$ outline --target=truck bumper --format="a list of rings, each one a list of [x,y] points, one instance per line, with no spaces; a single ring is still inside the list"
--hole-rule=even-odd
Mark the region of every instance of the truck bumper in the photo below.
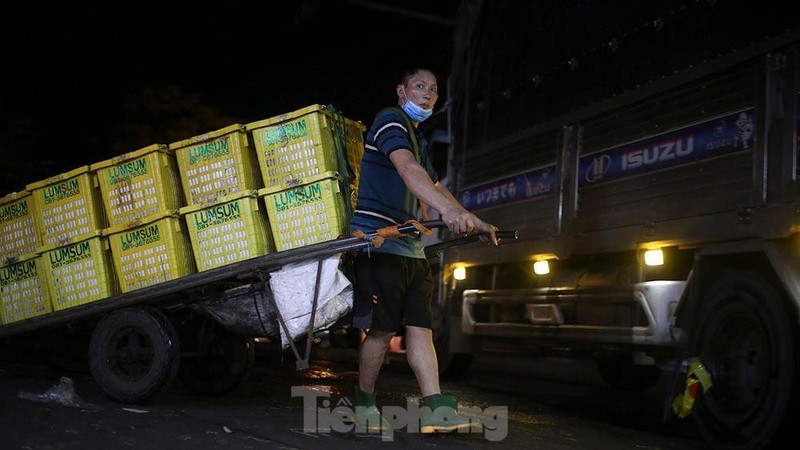
[[[581,290],[566,288],[558,288],[514,290],[464,290],[461,328],[464,334],[474,336],[542,338],[546,340],[600,343],[669,346],[675,344],[671,331],[671,320],[685,286],[685,281],[650,281],[632,285],[629,289],[603,289]]]

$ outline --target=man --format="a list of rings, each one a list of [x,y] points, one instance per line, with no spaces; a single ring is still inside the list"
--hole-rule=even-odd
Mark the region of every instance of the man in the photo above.
[[[388,431],[390,426],[380,414],[375,402],[376,383],[390,340],[401,328],[405,327],[406,357],[419,385],[423,398],[423,405],[430,408],[432,412],[423,416],[420,431],[424,433],[447,432],[471,427],[470,419],[457,416],[455,398],[440,393],[438,366],[431,330],[431,307],[433,280],[419,235],[409,234],[401,238],[386,239],[381,246],[363,250],[355,259],[356,308],[355,315],[359,318],[359,309],[371,305],[371,322],[354,325],[370,329],[361,345],[359,357],[359,383],[356,389],[356,425],[369,431]],[[430,70],[417,69],[404,74],[396,89],[399,108],[387,108],[377,115],[365,138],[365,153],[362,160],[357,202],[350,230],[370,233],[379,228],[400,224],[416,219],[420,206],[428,205],[439,213],[441,219],[452,233],[463,235],[481,232],[487,242],[497,245],[496,228],[469,212],[440,184],[426,151],[426,140],[417,130],[418,124],[430,116],[438,97],[437,79]]]

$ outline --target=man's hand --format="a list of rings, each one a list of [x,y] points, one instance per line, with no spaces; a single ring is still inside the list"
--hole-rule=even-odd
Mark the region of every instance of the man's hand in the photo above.
[[[464,209],[452,208],[441,215],[442,220],[451,232],[455,234],[468,235],[478,233],[482,233],[481,240],[494,245],[498,245],[498,240],[496,236],[497,227],[483,221],[472,213]]]
[[[480,239],[482,242],[496,246],[498,245],[499,239],[496,235],[498,228],[495,226],[482,221],[481,222],[484,226],[476,228],[482,233]]]

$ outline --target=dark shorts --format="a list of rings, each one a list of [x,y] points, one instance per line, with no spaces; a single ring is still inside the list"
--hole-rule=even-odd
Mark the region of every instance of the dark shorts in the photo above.
[[[353,325],[357,328],[370,328],[397,333],[405,325],[431,329],[431,302],[433,290],[433,280],[427,260],[374,252],[358,254],[355,258],[354,265],[355,284],[354,313]]]

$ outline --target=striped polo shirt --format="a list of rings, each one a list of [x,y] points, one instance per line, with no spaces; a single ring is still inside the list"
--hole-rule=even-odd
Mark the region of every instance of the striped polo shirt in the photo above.
[[[418,219],[419,203],[415,196],[409,191],[389,156],[395,150],[402,149],[413,150],[408,128],[399,108],[387,108],[377,115],[365,138],[365,150],[361,164],[357,203],[350,226],[350,233],[359,230],[369,234],[382,227],[402,224],[411,219]],[[372,252],[380,252],[416,258],[425,258],[424,248],[417,233],[409,233],[404,238],[387,238],[380,247],[367,249]],[[427,171],[434,183],[438,181],[438,176],[432,165],[427,152],[427,141],[416,128],[410,131],[415,133],[419,146],[419,162]]]

